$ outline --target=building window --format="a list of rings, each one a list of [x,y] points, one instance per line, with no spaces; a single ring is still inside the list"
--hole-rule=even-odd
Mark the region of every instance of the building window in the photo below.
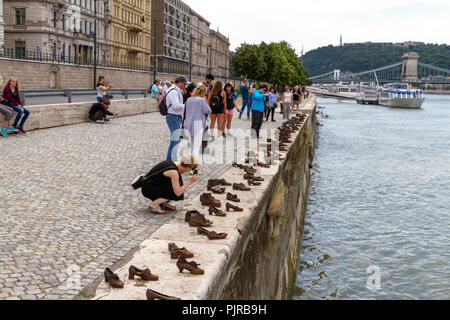
[[[25,25],[26,23],[26,8],[17,8],[15,9],[16,25]]]
[[[53,27],[56,28],[57,26],[57,13],[55,10],[53,13]]]
[[[15,57],[20,59],[21,58],[25,58],[26,45],[25,41],[15,41]]]

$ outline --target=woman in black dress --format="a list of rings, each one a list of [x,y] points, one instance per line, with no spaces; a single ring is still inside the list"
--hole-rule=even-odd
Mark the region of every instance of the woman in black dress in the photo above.
[[[147,175],[147,177],[141,188],[143,196],[153,201],[149,204],[149,209],[152,213],[159,214],[164,214],[167,212],[162,209],[169,201],[180,201],[184,200],[184,194],[190,186],[198,181],[198,175],[194,174],[184,185],[182,175],[183,174],[199,168],[199,165],[194,156],[188,155],[189,156],[184,156],[181,162],[173,162],[170,160],[162,162],[155,166]]]

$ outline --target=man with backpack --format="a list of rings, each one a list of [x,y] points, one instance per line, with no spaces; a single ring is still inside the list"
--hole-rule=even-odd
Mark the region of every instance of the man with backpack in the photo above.
[[[168,126],[171,133],[171,139],[167,156],[166,160],[170,160],[177,161],[178,146],[180,142],[181,133],[181,129],[185,107],[183,99],[183,91],[186,85],[186,81],[185,77],[181,76],[175,79],[175,83],[168,91],[167,95],[163,99],[160,106],[160,110],[161,114],[166,113],[166,122]],[[167,109],[167,111],[163,110],[164,105]]]

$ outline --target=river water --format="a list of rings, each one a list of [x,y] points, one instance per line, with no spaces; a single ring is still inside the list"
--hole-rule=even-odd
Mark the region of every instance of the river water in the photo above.
[[[324,124],[320,128],[304,232],[303,244],[294,295],[294,300],[326,299],[450,299],[450,96],[433,96],[429,95],[422,110],[410,110],[392,109],[381,106],[364,106],[351,102],[340,102],[330,99],[318,99],[319,111],[330,117],[319,120]]]

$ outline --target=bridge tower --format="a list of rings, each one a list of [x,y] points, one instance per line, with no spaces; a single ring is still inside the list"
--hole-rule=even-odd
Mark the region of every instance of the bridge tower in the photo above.
[[[419,80],[418,77],[418,65],[419,55],[415,52],[411,52],[407,53],[402,57],[403,61],[403,66],[402,77],[403,81],[413,82],[417,82]]]

